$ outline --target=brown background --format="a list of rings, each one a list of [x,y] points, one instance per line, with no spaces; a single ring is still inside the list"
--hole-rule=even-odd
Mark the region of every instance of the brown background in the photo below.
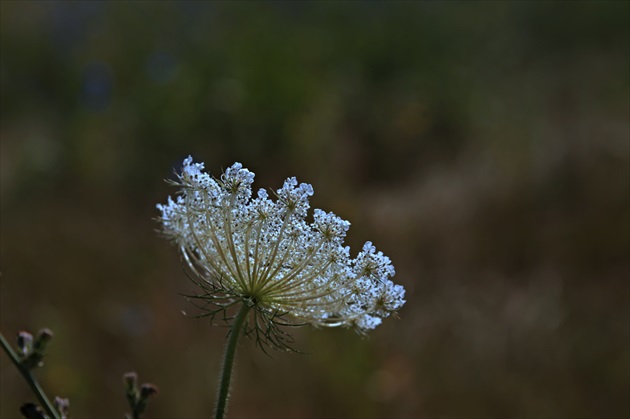
[[[365,340],[346,330],[300,329],[294,333],[304,356],[279,353],[267,358],[248,340],[240,344],[230,414],[234,417],[628,417],[629,387],[630,163],[629,148],[629,2],[264,2],[1,2],[0,6],[1,168],[1,331],[12,341],[17,330],[50,327],[55,333],[44,368],[36,373],[49,394],[70,397],[73,417],[121,417],[126,410],[120,374],[132,369],[161,388],[146,417],[201,417],[211,415],[225,330],[180,315],[190,307],[178,293],[190,291],[176,251],[155,233],[156,204],[175,191],[163,182],[189,153],[215,174],[238,160],[257,174],[255,187],[278,187],[288,175],[314,185],[313,207],[332,210],[353,223],[347,240],[355,254],[367,239],[392,258],[409,298],[398,320],[389,319]],[[19,404],[34,398],[5,355],[1,355],[0,417],[17,417]]]

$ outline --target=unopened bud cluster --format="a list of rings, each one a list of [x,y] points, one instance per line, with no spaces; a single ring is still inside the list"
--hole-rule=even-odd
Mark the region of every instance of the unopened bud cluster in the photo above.
[[[25,331],[19,332],[17,338],[18,354],[21,360],[22,365],[28,369],[39,367],[43,365],[42,361],[45,354],[45,350],[53,335],[52,331],[48,329],[41,329],[35,339],[33,335]]]
[[[373,329],[404,304],[405,289],[389,280],[396,273],[389,259],[368,242],[355,258],[351,258],[349,248],[342,243],[351,224],[330,212],[314,209],[313,222],[307,222],[309,199],[313,194],[313,187],[289,177],[275,193],[277,199],[271,200],[266,190],[261,189],[252,197],[253,173],[236,163],[217,179],[204,172],[204,163],[195,163],[190,156],[184,162],[182,170],[174,184],[180,187],[179,196],[158,207],[163,231],[178,247],[205,293],[196,297],[221,307],[228,307],[241,302],[249,305],[265,318],[273,318],[270,313],[280,313],[295,319],[294,323],[306,323],[318,326],[350,326],[361,332]]]
[[[133,415],[126,417],[131,418],[137,418],[145,411],[150,397],[155,395],[158,393],[158,389],[155,385],[148,383],[143,384],[139,389],[138,386],[138,375],[134,372],[128,372],[123,375],[123,382],[127,399],[130,407],[132,409]]]
[[[60,414],[62,418],[63,419],[67,418],[69,414],[69,410],[70,404],[69,399],[65,398],[57,397],[55,397],[54,401],[54,405]]]

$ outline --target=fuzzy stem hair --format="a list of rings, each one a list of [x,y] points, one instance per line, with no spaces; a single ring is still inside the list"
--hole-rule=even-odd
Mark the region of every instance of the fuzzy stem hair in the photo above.
[[[228,339],[224,353],[222,369],[220,379],[219,391],[215,411],[215,419],[223,419],[227,411],[227,404],[230,392],[230,386],[231,378],[237,343],[249,311],[249,306],[245,303],[243,303],[229,332]]]

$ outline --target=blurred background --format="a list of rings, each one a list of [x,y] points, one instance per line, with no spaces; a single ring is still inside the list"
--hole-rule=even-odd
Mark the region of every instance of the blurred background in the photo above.
[[[191,291],[176,250],[156,233],[156,205],[176,191],[164,182],[190,153],[216,175],[237,160],[256,173],[255,187],[278,188],[289,175],[314,185],[313,206],[334,212],[353,223],[347,241],[355,254],[368,239],[394,261],[397,281],[408,289],[400,320],[388,319],[365,340],[350,331],[303,328],[293,332],[304,355],[277,353],[267,358],[250,340],[241,342],[230,410],[232,417],[449,417],[606,418],[629,416],[630,136],[629,2],[0,2],[0,6],[1,202],[0,296],[2,333],[13,342],[17,331],[50,327],[55,333],[45,365],[37,374],[50,396],[69,397],[74,418],[121,417],[127,409],[120,375],[132,369],[161,389],[146,418],[206,417],[211,414],[226,329],[181,315],[192,307],[178,294]],[[0,356],[0,417],[17,417],[20,404],[35,399],[4,354]]]

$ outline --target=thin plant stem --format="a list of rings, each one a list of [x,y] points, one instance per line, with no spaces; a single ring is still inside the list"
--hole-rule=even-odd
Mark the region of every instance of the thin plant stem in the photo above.
[[[1,332],[0,334],[0,342],[3,349],[24,378],[27,382],[31,389],[38,399],[46,414],[55,419],[61,419],[61,417],[47,397],[45,393],[35,378],[31,373],[29,369],[24,366],[17,355],[5,339]]]
[[[215,412],[215,419],[223,419],[227,410],[227,403],[230,391],[230,384],[233,366],[237,343],[239,337],[245,320],[249,311],[249,306],[243,303],[230,330],[224,354],[218,397]]]

